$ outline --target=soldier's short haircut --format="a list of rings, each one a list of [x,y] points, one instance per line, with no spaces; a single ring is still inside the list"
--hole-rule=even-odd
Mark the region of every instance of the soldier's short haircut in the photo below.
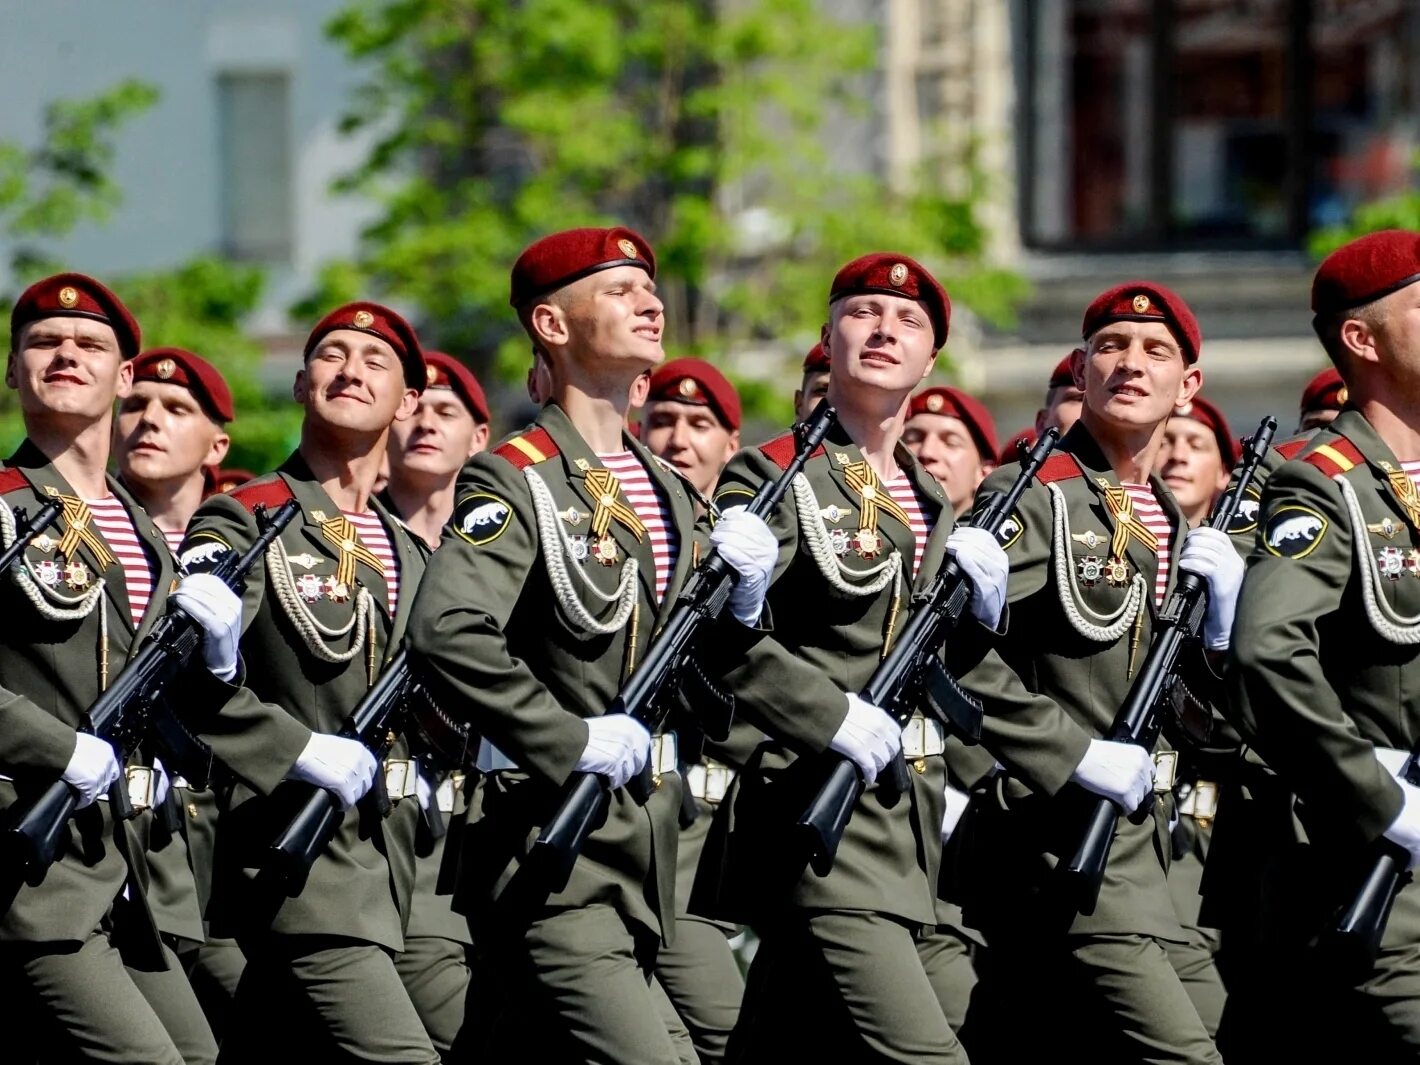
[[[1344,346],[1341,342],[1340,331],[1347,320],[1359,320],[1374,334],[1385,317],[1385,312],[1381,305],[1383,297],[1369,303],[1328,316],[1317,316],[1313,322],[1314,329],[1327,355],[1338,370],[1344,372],[1346,368]]]

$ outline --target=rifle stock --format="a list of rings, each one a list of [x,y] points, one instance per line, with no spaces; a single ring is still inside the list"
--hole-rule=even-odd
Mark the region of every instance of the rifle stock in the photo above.
[[[946,561],[908,621],[899,638],[861,692],[862,699],[887,711],[904,727],[919,707],[929,712],[970,745],[980,740],[981,706],[960,688],[936,656],[959,622],[969,603],[970,582],[953,560]],[[817,876],[829,874],[852,812],[867,786],[855,763],[843,756],[831,753],[829,775],[795,825],[796,844]],[[1055,446],[1059,432],[1049,429],[1022,460],[1022,470],[1007,492],[991,499],[982,512],[979,526],[996,537],[1028,485]],[[905,759],[897,756],[889,764],[877,785],[887,798],[906,793],[911,784]]]
[[[1194,574],[1184,572],[1159,618],[1145,661],[1105,739],[1116,742],[1133,743],[1151,751],[1162,727],[1162,709],[1184,648],[1200,634],[1206,610],[1208,589],[1206,581]],[[1091,795],[1084,832],[1073,851],[1055,867],[1061,890],[1080,914],[1094,914],[1119,815],[1123,812],[1109,799]],[[1209,517],[1208,527],[1225,531],[1232,521],[1277,429],[1276,419],[1267,416],[1249,442],[1233,473],[1232,483]]]
[[[724,609],[736,578],[733,568],[713,550],[692,576],[663,628],[606,713],[628,713],[655,734],[668,711],[667,689],[684,667],[694,637]],[[568,779],[556,812],[541,830],[526,861],[530,875],[556,893],[564,889],[585,841],[604,821],[612,799],[604,777],[576,771]],[[746,509],[763,519],[772,513],[809,456],[818,448],[836,419],[836,411],[822,400],[811,416],[796,430],[798,437],[795,456],[778,477],[761,485]],[[654,790],[649,768],[628,784],[628,791],[636,802],[644,804]]]

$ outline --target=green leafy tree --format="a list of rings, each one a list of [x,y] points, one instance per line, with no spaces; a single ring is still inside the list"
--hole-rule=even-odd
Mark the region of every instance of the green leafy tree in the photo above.
[[[117,139],[123,124],[158,101],[157,89],[133,79],[86,100],[52,102],[45,109],[42,137],[36,147],[0,140],[0,241],[19,286],[67,267],[49,254],[47,246],[82,224],[104,224],[121,201],[121,191],[110,176]],[[196,351],[217,365],[231,385],[239,412],[229,464],[261,470],[271,468],[293,447],[299,430],[299,412],[289,403],[270,403],[258,379],[262,348],[242,332],[242,320],[257,306],[265,279],[260,269],[205,256],[166,271],[106,279],[140,321],[147,346],[180,346]],[[0,389],[0,448],[7,455],[25,433],[14,393]]]
[[[926,258],[967,302],[993,321],[1007,321],[1024,288],[1018,277],[982,267],[985,239],[974,210],[985,183],[975,176],[965,196],[948,196],[924,181],[904,193],[829,156],[826,122],[857,122],[878,41],[871,26],[833,22],[810,0],[522,0],[357,0],[331,20],[328,33],[371,72],[349,107],[343,128],[372,138],[368,157],[338,187],[376,199],[380,209],[354,260],[327,265],[318,290],[298,314],[367,292],[382,292],[420,307],[429,339],[517,380],[528,363],[527,346],[506,303],[508,267],[524,245],[553,228],[624,221],[647,234],[658,251],[660,288],[667,299],[670,343],[680,350],[710,354],[772,339],[797,356],[815,339],[832,271],[850,256],[884,246]],[[776,418],[787,413],[787,394],[766,403]]]

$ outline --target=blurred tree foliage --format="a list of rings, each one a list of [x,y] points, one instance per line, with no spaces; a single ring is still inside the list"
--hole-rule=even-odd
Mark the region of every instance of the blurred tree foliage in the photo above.
[[[874,89],[875,29],[867,23],[835,23],[814,0],[526,0],[355,0],[328,24],[329,35],[371,72],[351,103],[343,129],[370,138],[369,155],[338,187],[373,198],[381,207],[354,260],[328,264],[316,293],[294,312],[308,318],[324,305],[374,291],[420,308],[430,344],[470,356],[480,371],[496,366],[502,380],[521,380],[529,354],[507,302],[508,270],[519,251],[534,238],[566,226],[623,222],[647,234],[659,254],[659,284],[668,301],[668,342],[675,351],[708,355],[773,341],[795,358],[816,339],[833,270],[867,250],[890,248],[921,257],[935,268],[958,300],[994,323],[1007,323],[1026,286],[1018,276],[984,266],[985,237],[975,208],[989,188],[985,176],[974,174],[965,192],[948,196],[928,174],[909,192],[892,191],[863,142],[882,135],[863,97]],[[787,416],[788,390],[754,390],[760,415]]]
[[[124,123],[156,103],[158,91],[146,83],[130,79],[88,100],[52,102],[45,110],[42,138],[36,147],[0,141],[0,241],[18,286],[72,265],[54,260],[46,245],[84,223],[104,224],[121,200],[121,191],[110,176],[117,137]],[[180,346],[197,352],[220,368],[232,387],[239,417],[234,426],[230,464],[258,470],[270,469],[284,457],[298,439],[300,412],[292,403],[269,403],[258,380],[262,348],[242,332],[242,320],[257,306],[265,279],[260,268],[203,257],[170,270],[146,274],[103,278],[122,298],[141,324],[145,346]],[[0,454],[8,454],[25,434],[13,391],[0,390]]]

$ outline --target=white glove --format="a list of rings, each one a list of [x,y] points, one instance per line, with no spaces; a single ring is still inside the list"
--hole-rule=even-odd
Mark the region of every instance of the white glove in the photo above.
[[[1410,754],[1408,751],[1384,747],[1375,747],[1375,757],[1391,775],[1400,778]]]
[[[203,629],[202,653],[205,664],[214,675],[226,682],[237,674],[237,658],[242,612],[242,600],[219,578],[209,573],[196,573],[184,577],[172,594],[172,600]]]
[[[109,743],[91,734],[79,732],[75,749],[61,777],[80,797],[76,808],[83,808],[94,802],[98,796],[105,794],[120,777],[121,770],[113,749]]]
[[[969,795],[956,789],[949,784],[945,787],[945,795],[946,805],[941,830],[941,837],[943,844],[947,843],[954,832],[970,801]]]
[[[1208,582],[1209,590],[1204,623],[1204,643],[1209,650],[1226,650],[1230,643],[1230,636],[1245,567],[1227,534],[1217,529],[1202,527],[1190,531],[1186,539],[1179,560],[1179,569],[1197,574]]]
[[[745,506],[735,506],[722,512],[710,534],[710,544],[739,575],[728,601],[730,611],[742,624],[753,625],[758,621],[779,550],[777,538],[762,519],[749,513]]]
[[[1136,811],[1153,789],[1154,761],[1145,749],[1135,744],[1092,739],[1084,756],[1072,775],[1071,780],[1096,794],[1109,799],[1127,813]]]
[[[154,794],[154,805],[160,807],[165,801],[170,789],[171,784],[170,779],[159,758],[155,757],[153,761],[153,770],[156,775]]]
[[[316,785],[334,793],[339,799],[343,810],[352,807],[371,787],[378,765],[373,755],[362,743],[352,739],[321,733],[313,733],[288,776]]]
[[[998,627],[1005,602],[1009,569],[1009,562],[1006,554],[994,537],[984,529],[963,526],[955,529],[948,536],[945,547],[948,556],[955,560],[971,583],[970,609],[973,615],[993,631]]]
[[[1385,838],[1395,843],[1408,852],[1410,858],[1408,868],[1414,870],[1420,863],[1420,789],[1404,781],[1397,781],[1404,794],[1404,803],[1399,814],[1393,823],[1384,833]]]
[[[846,693],[848,708],[847,715],[829,744],[829,748],[854,761],[868,785],[872,785],[881,771],[901,750],[901,727],[887,713],[853,693]]]
[[[422,772],[417,762],[411,762],[411,771],[415,772],[416,795],[421,808],[425,811],[430,810],[433,804],[433,789],[426,774]]]
[[[624,786],[629,780],[642,772],[650,757],[651,736],[642,724],[626,714],[615,713],[585,720],[588,730],[587,745],[576,764],[576,770],[598,774],[605,777],[613,790]]]

